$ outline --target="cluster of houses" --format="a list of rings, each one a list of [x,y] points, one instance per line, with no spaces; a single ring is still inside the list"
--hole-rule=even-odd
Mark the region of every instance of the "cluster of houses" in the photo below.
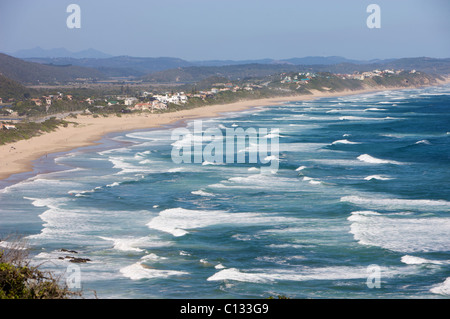
[[[343,79],[352,79],[363,80],[367,78],[372,78],[378,76],[382,76],[389,75],[398,74],[402,72],[402,70],[399,70],[388,69],[384,70],[376,70],[363,72],[359,72],[352,74],[337,74],[335,75]]]
[[[352,79],[363,80],[367,78],[372,78],[377,76],[381,76],[397,74],[401,73],[404,70],[385,69],[387,70],[376,70],[364,72],[357,72],[350,74],[335,74],[333,75],[343,79]],[[308,84],[311,79],[319,75],[309,72],[307,73],[301,73],[301,72],[295,75],[283,73],[282,72],[280,80],[281,83],[291,83],[304,84]],[[409,73],[414,73],[417,71],[413,70]]]
[[[163,95],[159,94],[152,95],[151,93],[147,92],[143,92],[141,96],[149,101],[144,102],[140,102],[138,98],[134,97],[116,98],[119,100],[124,100],[123,104],[127,107],[128,110],[135,111],[143,111],[164,110],[168,108],[168,104],[171,103],[180,105],[187,103],[188,99],[187,95],[183,92],[179,92],[171,94],[167,93]],[[111,101],[107,103],[111,103],[117,101]]]
[[[308,84],[311,79],[317,76],[317,74],[308,72],[304,73],[300,72],[300,73],[293,75],[286,75],[286,73],[282,73],[281,76],[281,83],[291,83],[304,84]]]
[[[33,102],[38,106],[45,105],[48,107],[52,105],[53,101],[56,101],[63,100],[64,94],[59,92],[57,94],[53,95],[43,96],[40,98],[34,98],[30,100]],[[66,99],[70,101],[73,99],[72,95],[66,95]]]

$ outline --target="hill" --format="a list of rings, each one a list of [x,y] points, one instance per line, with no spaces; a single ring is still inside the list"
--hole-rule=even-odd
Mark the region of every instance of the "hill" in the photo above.
[[[6,102],[9,98],[19,99],[30,96],[32,90],[27,88],[21,84],[6,77],[0,74],[0,97]]]
[[[5,54],[0,53],[0,73],[9,78],[23,84],[55,83],[56,82],[62,83],[67,82],[74,81],[79,78],[101,79],[106,77],[100,72],[101,71],[90,68],[68,65],[61,66],[51,65],[45,65],[37,63],[25,61]]]
[[[115,77],[141,76],[149,73],[181,67],[193,66],[193,64],[180,58],[160,57],[154,58],[122,56],[118,56],[116,57],[104,58],[100,59],[84,58],[79,59],[67,57],[53,58],[30,58],[25,60],[32,62],[35,62],[43,64],[64,65],[72,65],[96,69],[106,76]]]
[[[248,78],[254,78],[267,76],[285,72],[327,72],[336,74],[343,73],[349,73],[369,71],[377,69],[383,70],[387,69],[406,70],[415,70],[424,72],[430,74],[445,75],[450,74],[450,59],[439,59],[423,57],[421,58],[408,58],[392,60],[383,60],[379,62],[366,64],[364,63],[350,63],[302,65],[288,64],[250,64],[238,65],[189,67],[166,70],[148,74],[142,77],[142,80],[148,82],[181,82],[188,83],[201,81],[212,76],[218,76],[227,78],[230,80],[240,80]]]

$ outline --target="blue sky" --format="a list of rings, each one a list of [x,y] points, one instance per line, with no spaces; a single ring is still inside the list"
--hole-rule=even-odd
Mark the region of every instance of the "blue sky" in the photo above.
[[[64,47],[74,52],[92,48],[114,55],[146,56],[151,57],[169,56],[192,60],[219,59],[248,59],[271,58],[277,59],[318,55],[323,56],[337,55],[355,59],[391,58],[425,56],[434,57],[450,57],[450,0],[340,0],[319,0],[313,1],[291,0],[166,0],[162,1],[126,0],[0,0],[0,51],[9,53],[38,46],[47,49]],[[81,29],[69,29],[66,25],[67,14],[66,9],[71,2],[81,7]],[[370,3],[378,4],[381,9],[381,29],[369,29],[365,23],[370,13],[365,12]]]

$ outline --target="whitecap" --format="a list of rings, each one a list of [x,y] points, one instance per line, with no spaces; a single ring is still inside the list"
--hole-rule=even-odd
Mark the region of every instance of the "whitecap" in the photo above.
[[[421,210],[444,209],[450,209],[450,202],[443,200],[417,199],[403,199],[399,198],[375,197],[365,197],[354,195],[349,196],[345,196],[340,199],[340,201],[353,203],[354,204],[367,206],[373,208],[378,208],[390,210],[404,209],[407,210]]]
[[[366,279],[368,275],[366,267],[334,266],[336,267],[321,267],[315,268],[305,267],[301,267],[297,269],[282,269],[266,271],[262,269],[258,269],[242,271],[236,268],[229,268],[221,270],[208,278],[207,281],[221,281],[230,280],[242,282],[263,283],[268,283],[280,281],[298,281],[321,280],[339,280]],[[402,270],[393,268],[380,267],[384,277],[391,277],[402,273]]]
[[[443,283],[435,285],[435,286],[430,289],[430,292],[437,294],[448,296],[450,296],[450,277],[448,277]]]
[[[150,268],[140,262],[131,265],[120,269],[120,271],[124,276],[133,280],[147,279],[160,278],[167,278],[173,276],[178,276],[187,275],[190,273],[183,271],[169,270],[165,270]]]
[[[210,165],[225,165],[224,163],[214,162],[207,161],[203,161],[202,164],[203,166]]]
[[[206,192],[202,190],[199,190],[195,191],[190,192],[195,195],[210,197],[214,197],[215,195],[211,193]]]
[[[344,140],[337,140],[331,143],[332,145],[339,144],[362,144],[359,142],[353,142],[346,139],[342,139]]]
[[[371,175],[364,178],[364,179],[369,181],[370,180],[374,180],[372,179],[379,180],[392,180],[393,178],[387,176],[377,175]]]
[[[288,222],[294,220],[289,218],[273,215],[253,213],[232,213],[216,210],[192,210],[181,208],[173,208],[161,211],[159,215],[151,220],[147,225],[149,228],[172,234],[173,236],[178,237],[186,235],[192,229],[202,228],[215,225],[226,224],[245,225],[274,223],[281,222]]]
[[[146,240],[146,238],[115,238],[99,236],[99,238],[100,238],[107,241],[112,241],[113,243],[113,247],[115,250],[124,251],[128,251],[141,252],[144,250],[137,247],[135,247],[141,244],[143,244]]]
[[[387,109],[377,108],[366,108],[368,109],[364,109],[364,111],[384,111]]]
[[[313,185],[317,185],[321,184],[321,182],[312,178],[305,176],[304,178],[303,176],[303,181],[307,181],[311,184]]]
[[[430,264],[434,264],[441,265],[445,263],[446,262],[435,260],[430,260],[423,258],[414,256],[406,255],[401,257],[401,262],[412,265]]]
[[[448,235],[448,229],[450,229],[450,218],[439,218],[435,217],[425,218],[400,218],[386,214],[380,214],[376,212],[354,212],[347,218],[351,223],[349,233],[353,234],[354,238],[359,244],[364,245],[375,246],[394,251],[407,253],[416,252],[428,252],[447,251],[450,244],[450,239]]]
[[[363,154],[359,156],[358,155],[357,159],[363,162],[374,164],[387,164],[402,165],[406,163],[397,162],[399,161],[389,160],[379,159],[371,156],[367,154]]]
[[[422,144],[431,145],[431,144],[428,140],[424,139],[425,140],[420,140],[414,143],[417,144]]]

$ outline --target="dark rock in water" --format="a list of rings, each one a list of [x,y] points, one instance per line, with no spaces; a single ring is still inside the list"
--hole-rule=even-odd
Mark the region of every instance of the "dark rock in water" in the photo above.
[[[61,259],[69,259],[70,262],[77,263],[85,263],[92,260],[88,259],[89,258],[81,258],[70,256],[65,256],[64,258],[60,257],[58,258]]]
[[[89,259],[87,258],[77,258],[73,257],[68,261],[75,263],[85,263],[92,260]]]
[[[61,251],[62,252],[74,253],[77,254],[78,252],[74,250],[69,250],[62,248]]]

